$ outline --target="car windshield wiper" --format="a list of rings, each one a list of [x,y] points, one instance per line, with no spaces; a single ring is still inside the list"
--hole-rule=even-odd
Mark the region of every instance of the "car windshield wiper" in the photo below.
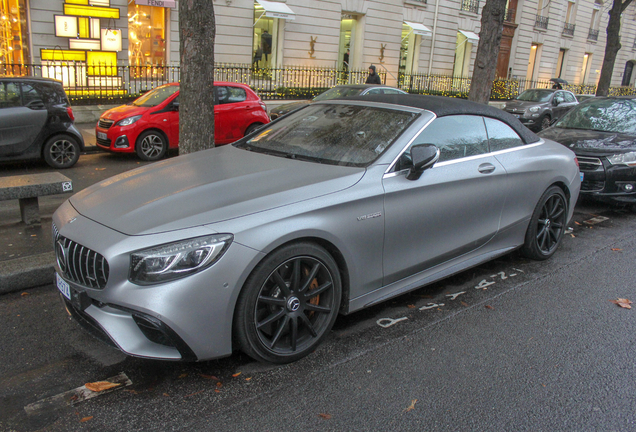
[[[290,159],[305,161],[315,162],[320,163],[324,163],[325,161],[326,160],[316,157],[301,155],[292,153],[288,153],[283,157]]]

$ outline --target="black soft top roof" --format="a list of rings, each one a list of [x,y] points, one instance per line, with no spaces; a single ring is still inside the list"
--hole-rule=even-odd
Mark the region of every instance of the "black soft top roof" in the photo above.
[[[524,126],[518,119],[504,111],[487,105],[473,102],[456,98],[436,96],[414,95],[394,94],[396,95],[371,95],[347,97],[346,100],[354,100],[392,104],[428,110],[432,112],[438,117],[453,115],[478,115],[497,119],[507,124],[516,131],[526,144],[537,142],[541,139],[534,133]]]

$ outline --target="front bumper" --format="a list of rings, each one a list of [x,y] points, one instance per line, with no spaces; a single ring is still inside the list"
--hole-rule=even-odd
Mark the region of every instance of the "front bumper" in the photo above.
[[[97,126],[96,129],[96,145],[101,149],[113,152],[124,153],[131,153],[135,151],[134,145],[137,134],[134,134],[132,128],[113,126],[111,128],[107,129]]]
[[[93,334],[131,356],[157,359],[194,361],[223,357],[232,354],[232,320],[238,294],[247,276],[247,270],[262,258],[258,252],[234,242],[219,261],[203,271],[181,279],[149,286],[136,285],[129,281],[130,252],[160,244],[209,234],[214,232],[204,227],[199,227],[153,235],[127,236],[79,215],[67,201],[54,215],[53,220],[59,236],[71,239],[83,247],[99,253],[108,261],[109,269],[108,280],[103,288],[85,286],[61,270],[60,265],[56,262],[56,271],[70,287],[70,299],[63,297],[65,305],[72,316]]]
[[[580,166],[580,170],[584,175],[581,187],[581,194],[605,201],[623,203],[636,203],[636,167],[632,167],[610,164],[606,158],[587,155],[577,156]]]

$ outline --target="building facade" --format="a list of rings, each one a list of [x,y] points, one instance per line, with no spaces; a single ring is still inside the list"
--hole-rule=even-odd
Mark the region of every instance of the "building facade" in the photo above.
[[[395,86],[401,74],[443,75],[470,78],[479,39],[481,12],[486,0],[214,0],[216,20],[215,63],[250,65],[254,68],[279,68],[298,66],[309,68],[364,69],[373,64],[386,75],[387,83]],[[119,79],[106,69],[113,65],[140,66],[169,66],[179,64],[178,6],[176,0],[0,0],[0,65],[17,64],[53,65],[71,61],[91,71],[92,85],[111,83]],[[610,0],[509,0],[497,70],[499,77],[537,81],[560,77],[572,84],[597,84],[604,53]],[[611,86],[633,86],[636,76],[632,66],[636,63],[636,5],[632,4],[624,13],[621,34],[622,49],[618,53]],[[59,77],[67,80],[80,79],[78,75]]]

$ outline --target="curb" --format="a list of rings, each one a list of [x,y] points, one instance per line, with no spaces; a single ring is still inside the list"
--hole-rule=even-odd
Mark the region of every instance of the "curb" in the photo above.
[[[54,272],[55,252],[46,253],[0,262],[0,294],[5,294],[19,291],[53,283],[54,277]]]

